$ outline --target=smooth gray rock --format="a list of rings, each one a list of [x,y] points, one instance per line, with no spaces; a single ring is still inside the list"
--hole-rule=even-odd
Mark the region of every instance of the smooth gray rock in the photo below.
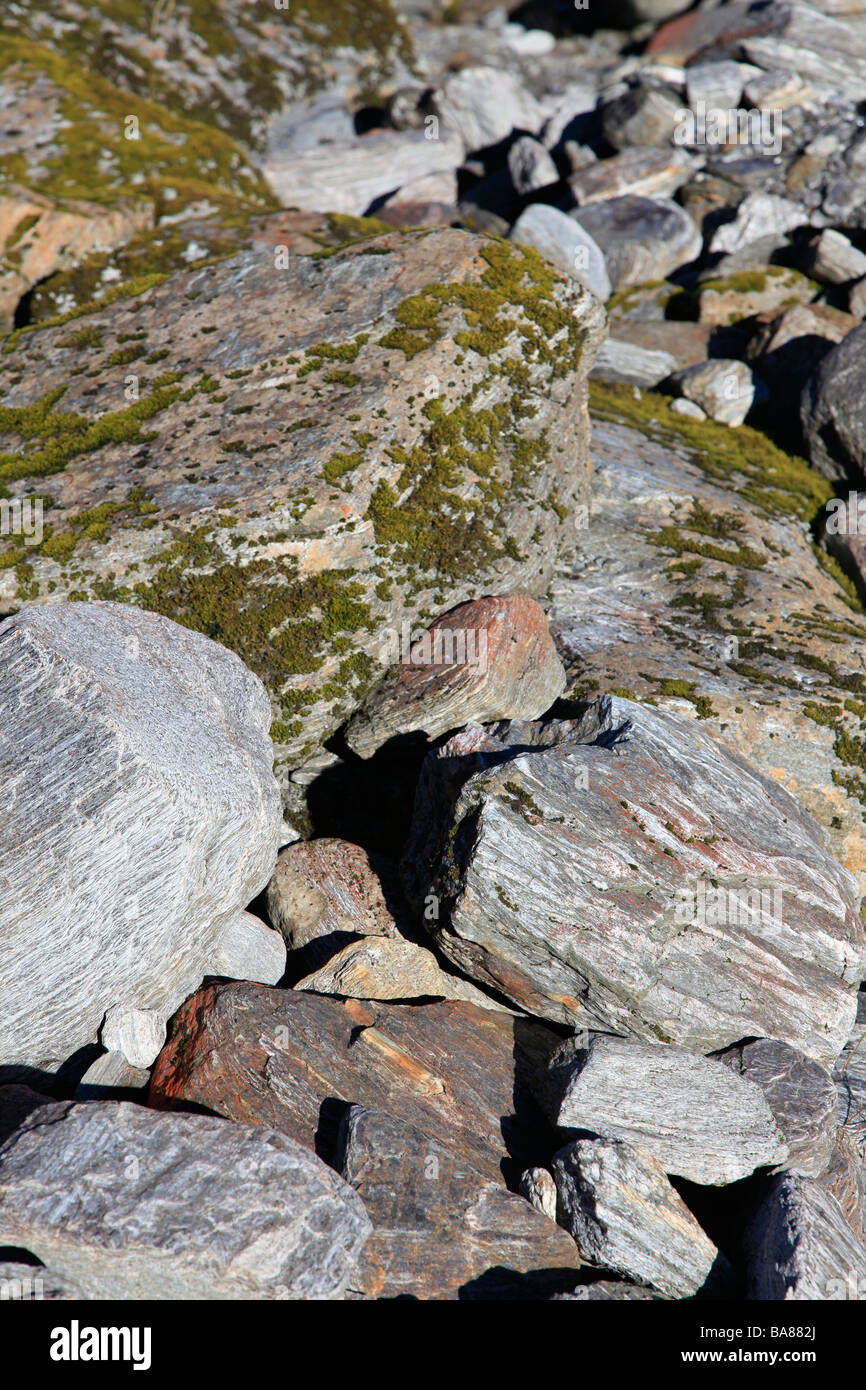
[[[546,1101],[549,1119],[561,1129],[586,1130],[605,1138],[622,1140],[656,1160],[667,1173],[701,1184],[724,1185],[749,1176],[758,1167],[785,1163],[788,1147],[760,1087],[717,1062],[679,1047],[647,1044],[606,1035],[581,1035],[567,1040],[553,1055],[548,1072]]]
[[[166,1036],[165,1022],[155,1010],[129,1008],[118,1004],[107,1011],[100,1033],[100,1040],[108,1053],[120,1053],[134,1069],[147,1069],[152,1065],[164,1044]]]
[[[773,193],[749,193],[738,208],[734,219],[718,227],[712,237],[709,248],[713,252],[735,252],[755,241],[774,234],[782,234],[808,222],[808,216],[800,205]]]
[[[807,265],[808,273],[823,284],[840,285],[866,276],[866,256],[854,246],[848,238],[841,233],[832,229],[824,229],[811,247]]]
[[[225,927],[214,954],[212,972],[233,979],[247,979],[270,985],[277,984],[285,972],[287,955],[286,943],[278,931],[272,929],[250,912],[240,912]]]
[[[686,69],[686,86],[689,106],[694,110],[699,101],[703,101],[708,109],[728,111],[739,107],[745,76],[754,70],[745,65],[732,60],[696,62]]]
[[[647,389],[656,386],[677,370],[678,364],[673,355],[665,351],[642,348],[625,341],[611,337],[602,346],[590,374],[592,379],[629,383]]]
[[[627,196],[646,198],[668,198],[690,179],[701,163],[697,155],[669,146],[653,147],[643,145],[626,149],[614,156],[600,160],[582,160],[567,179],[576,203],[582,208],[590,204]]]
[[[675,394],[681,395],[697,404],[712,420],[734,426],[743,424],[756,398],[756,381],[749,367],[739,360],[718,358],[681,369],[673,374],[670,385]]]
[[[533,204],[522,213],[510,231],[510,239],[516,243],[534,247],[551,263],[583,283],[604,303],[610,296],[611,287],[603,252],[593,238],[574,218],[551,206],[544,204]],[[603,344],[601,351],[608,345]]]
[[[866,477],[866,324],[860,324],[824,358],[804,389],[801,402],[801,418],[811,463],[820,473],[834,481],[849,479],[856,483]]]
[[[181,1300],[279,1298],[330,1299],[341,1297],[371,1227],[360,1197],[311,1151],[280,1133],[207,1115],[160,1114],[133,1104],[107,1101],[82,1104],[63,1102],[39,1110],[0,1149],[0,1243],[26,1248],[65,1277],[76,1280],[88,1298]]]
[[[669,199],[628,196],[603,200],[578,209],[570,214],[594,239],[602,247],[612,286],[615,291],[648,281],[664,279],[679,267],[695,259],[700,253],[702,242],[700,233],[686,211]]]
[[[431,891],[448,909],[428,925],[442,950],[464,973],[536,1015],[576,1026],[713,1051],[750,1036],[775,1036],[820,1061],[833,1061],[849,1036],[864,959],[857,880],[826,852],[826,833],[780,786],[702,730],[700,721],[611,695],[591,704],[579,721],[549,721],[456,740],[421,772],[403,879],[415,904]]]
[[[375,131],[348,142],[343,140],[299,152],[284,153],[277,149],[270,150],[262,170],[281,203],[306,210],[361,215],[376,201],[415,178],[451,170],[463,162],[464,146],[460,135],[440,124],[427,130]],[[428,131],[435,133],[435,138],[428,138]]]
[[[786,1044],[772,1039],[759,1039],[751,1043],[739,1045],[720,1054],[719,1061],[760,1088],[788,1146],[788,1154],[785,1165],[788,1169],[807,1176],[819,1177],[825,1172],[831,1160],[836,1140],[837,1093],[832,1078],[825,1069]]]
[[[512,73],[489,66],[470,66],[448,76],[435,96],[436,105],[446,126],[459,134],[470,153],[498,143],[515,130],[531,134],[538,133],[544,121],[544,112],[527,87]]]
[[[649,146],[658,147],[664,145],[673,137],[682,107],[682,101],[678,93],[671,89],[657,86],[637,85],[604,105],[601,115],[604,137],[614,149],[621,150],[637,146]]]
[[[7,828],[0,850],[0,947],[5,965],[0,980],[0,1063],[53,1069],[80,1047],[95,1040],[107,1009],[117,1005],[155,1011],[164,1021],[214,966],[225,928],[268,882],[280,841],[282,815],[269,732],[272,711],[264,688],[236,656],[206,638],[153,613],[114,603],[65,603],[25,610],[0,624],[0,819]]]
[[[572,1235],[584,1260],[617,1272],[639,1283],[648,1284],[673,1298],[689,1297],[704,1285],[718,1257],[718,1251],[686,1207],[655,1160],[622,1142],[602,1139],[583,1139],[561,1149],[553,1158],[553,1172],[557,1187],[559,1220]]]
[[[747,1297],[753,1300],[779,1301],[863,1299],[866,1288],[866,1250],[848,1224],[837,1201],[816,1180],[783,1172],[773,1179],[767,1194],[749,1225],[744,1242],[747,1265]]]
[[[511,181],[516,192],[523,196],[558,182],[559,174],[557,167],[544,145],[531,136],[521,136],[510,146],[507,157],[507,163]]]

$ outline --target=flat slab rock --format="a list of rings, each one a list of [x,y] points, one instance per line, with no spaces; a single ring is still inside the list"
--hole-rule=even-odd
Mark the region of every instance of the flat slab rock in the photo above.
[[[755,1215],[746,1235],[747,1293],[751,1299],[779,1301],[862,1299],[866,1281],[866,1249],[854,1234],[835,1198],[813,1179],[783,1172],[773,1179],[769,1192]]]
[[[758,1039],[751,1043],[739,1045],[720,1054],[719,1061],[760,1088],[786,1142],[788,1151],[784,1164],[787,1169],[807,1176],[820,1177],[830,1164],[836,1142],[837,1092],[829,1072],[788,1045],[771,1039]]]
[[[367,758],[393,737],[422,730],[432,739],[471,720],[486,723],[507,717],[536,718],[543,714],[566,689],[565,673],[548,629],[546,614],[539,604],[527,596],[504,594],[457,605],[417,638],[349,722],[345,742],[356,754]]]
[[[279,790],[273,775],[269,700],[259,680],[227,649],[156,614],[113,603],[64,603],[30,608],[0,624],[0,819],[6,828],[0,852],[0,946],[5,964],[0,981],[0,1065],[53,1069],[81,1047],[95,1041],[107,1011],[117,1006],[152,1012],[151,1023],[164,1022],[207,973],[216,973],[224,934],[235,929],[237,915],[268,882],[279,844],[282,820]]]
[[[506,1009],[469,982],[441,969],[433,952],[404,938],[366,937],[344,947],[323,965],[294,984],[297,989],[358,999],[401,1000],[428,998],[462,999],[483,1008]]]
[[[1,537],[0,612],[81,592],[155,609],[228,645],[262,678],[272,698],[275,736],[285,777],[346,719],[392,662],[390,635],[425,624],[457,602],[493,592],[543,591],[568,526],[567,510],[584,500],[589,474],[586,377],[603,333],[604,311],[580,283],[547,267],[537,253],[452,229],[384,234],[317,257],[265,244],[103,306],[73,326],[45,326],[10,339],[0,362],[0,403],[7,408],[2,448],[15,458],[0,473],[17,498],[49,493],[52,525],[42,538]],[[62,417],[82,418],[105,441],[64,460],[20,437],[38,403]],[[480,294],[485,302],[483,329],[466,321]],[[87,533],[98,506],[98,540]],[[128,400],[130,371],[139,396]]]
[[[567,1041],[553,1054],[547,1076],[548,1113],[559,1128],[589,1131],[602,1137],[622,1140],[658,1161],[665,1172],[697,1183],[724,1185],[745,1178],[758,1167],[784,1163],[789,1150],[761,1089],[718,1062],[677,1047],[647,1044],[605,1035],[580,1035]]]
[[[366,1297],[440,1299],[543,1298],[572,1285],[579,1260],[572,1238],[553,1221],[536,1211],[524,1198],[489,1181],[462,1162],[442,1143],[385,1113],[354,1106],[345,1115],[340,1136],[339,1170],[346,1181],[361,1195],[374,1228],[353,1275],[349,1291]]]
[[[306,1148],[281,1134],[204,1115],[168,1115],[121,1102],[59,1103],[39,1109],[0,1149],[0,1244],[24,1247],[96,1299],[329,1299],[341,1297],[371,1227],[361,1200],[345,1182]]]
[[[592,703],[577,720],[492,730],[482,756],[488,768],[469,777],[438,830],[439,862],[429,886],[448,910],[429,925],[440,948],[464,973],[539,1017],[709,1052],[749,1036],[775,1036],[817,1060],[835,1060],[850,1031],[865,956],[856,879],[827,853],[824,831],[780,788],[706,733],[697,722],[613,695]],[[421,865],[432,860],[424,785],[420,785],[409,860]]]
[[[549,1153],[550,1132],[529,1092],[529,1078],[547,1059],[555,1039],[543,1025],[460,1001],[410,1005],[337,1000],[324,995],[231,984],[205,988],[191,998],[176,1015],[171,1036],[153,1071],[149,1102],[160,1107],[197,1103],[226,1117],[283,1131],[332,1160],[340,1118],[348,1103],[398,1113],[401,1119],[445,1144],[456,1160],[474,1167],[484,1178],[516,1187],[521,1171]]]
[[[810,472],[780,466],[770,485],[763,458],[721,443],[716,425],[689,426],[685,437],[663,400],[642,405],[611,387],[598,390],[593,417],[594,470],[589,518],[576,555],[552,582],[551,627],[575,690],[588,695],[611,689],[699,719],[699,725],[787,790],[826,829],[832,854],[856,874],[866,890],[866,838],[862,832],[866,782],[859,768],[844,760],[866,735],[866,722],[855,711],[866,699],[866,625],[814,551],[802,511],[811,517],[825,485]],[[623,424],[633,406],[642,416],[640,429]]]
[[[558,1219],[574,1237],[582,1257],[592,1264],[617,1272],[640,1284],[648,1284],[672,1298],[690,1297],[704,1286],[719,1256],[716,1248],[707,1237],[667,1179],[661,1166],[651,1157],[637,1152],[624,1142],[601,1139],[581,1139],[557,1152],[552,1161],[558,1196]]]

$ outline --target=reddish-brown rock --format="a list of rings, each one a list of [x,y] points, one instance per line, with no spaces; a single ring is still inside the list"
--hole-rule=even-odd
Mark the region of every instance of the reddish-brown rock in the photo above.
[[[456,1160],[470,1165],[489,1181],[505,1181],[516,1187],[521,1172],[549,1152],[550,1135],[528,1091],[530,1073],[543,1063],[555,1039],[550,1030],[535,1022],[453,1001],[423,1005],[341,1002],[332,997],[234,983],[201,989],[178,1011],[168,1043],[154,1067],[149,1101],[158,1108],[200,1106],[229,1118],[281,1130],[329,1159],[334,1155],[337,1125],[348,1102],[386,1110],[445,1144]]]
[[[282,933],[290,950],[296,950],[317,941],[322,949],[313,955],[322,962],[356,936],[393,936],[398,934],[394,911],[399,912],[399,887],[395,866],[384,856],[372,855],[359,846],[338,838],[324,838],[312,841],[299,841],[283,849],[267,889],[267,910],[272,926]]]
[[[394,633],[394,665],[347,725],[347,743],[361,757],[369,757],[392,737],[420,730],[432,738],[473,720],[483,723],[507,717],[537,718],[565,691],[565,674],[548,630],[546,614],[537,602],[522,594],[486,597],[458,605],[436,621],[427,631],[411,641],[407,627],[401,639]]]

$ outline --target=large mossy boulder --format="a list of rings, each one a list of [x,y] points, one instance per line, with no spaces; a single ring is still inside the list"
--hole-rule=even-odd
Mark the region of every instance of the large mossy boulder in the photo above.
[[[284,767],[297,767],[347,717],[393,657],[395,634],[465,599],[489,592],[544,591],[559,549],[573,534],[575,506],[585,502],[589,473],[586,380],[604,329],[604,312],[587,290],[551,270],[535,252],[453,229],[392,234],[304,257],[265,245],[93,307],[92,312],[9,336],[0,353],[0,484],[11,498],[45,500],[42,533],[0,536],[0,613],[66,598],[103,598],[134,603],[172,617],[233,649],[265,681],[274,703],[274,735]]]

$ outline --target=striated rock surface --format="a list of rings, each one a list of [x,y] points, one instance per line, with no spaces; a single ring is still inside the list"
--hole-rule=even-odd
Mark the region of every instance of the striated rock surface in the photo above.
[[[269,879],[281,830],[280,796],[272,771],[269,703],[261,684],[230,651],[157,615],[115,604],[76,603],[30,608],[0,625],[0,803],[6,832],[0,854],[0,937],[5,965],[0,982],[0,1064],[54,1069],[80,1047],[95,1041],[106,1011],[117,1007],[155,1012],[163,1022],[215,966],[224,930]]]
[[[394,1000],[420,998],[462,999],[484,1008],[503,1008],[469,982],[441,969],[433,953],[412,941],[400,938],[368,937],[344,947],[325,964],[296,982],[295,989],[359,999]]]
[[[398,933],[397,917],[402,917],[400,888],[395,864],[385,856],[372,855],[359,846],[337,838],[327,837],[311,841],[298,841],[281,851],[266,893],[268,917],[293,952],[312,945],[314,957],[323,962],[358,936],[395,937]]]
[[[866,416],[864,404],[864,343],[866,339],[866,325],[860,324],[824,357],[803,391],[801,406],[802,423],[812,465],[832,481],[850,480],[855,487],[866,474]]]
[[[671,1186],[661,1166],[651,1157],[638,1153],[626,1143],[601,1139],[583,1139],[563,1148],[553,1158],[553,1171],[557,1186],[559,1219],[574,1238],[581,1256],[591,1263],[612,1270],[675,1298],[690,1297],[705,1284],[719,1253]]]
[[[747,1265],[747,1294],[751,1299],[779,1301],[861,1299],[866,1277],[866,1249],[854,1235],[834,1197],[812,1179],[783,1172],[774,1179],[747,1232],[745,1242]]]
[[[444,1143],[387,1114],[352,1105],[341,1126],[338,1164],[343,1177],[360,1195],[374,1227],[349,1285],[352,1293],[375,1298],[414,1297],[424,1299],[549,1297],[555,1290],[570,1287],[580,1258],[569,1236],[522,1198],[487,1180],[455,1156]]]
[[[279,1129],[330,1159],[341,1112],[349,1102],[391,1111],[437,1140],[490,1181],[501,1181],[504,1172],[515,1187],[523,1169],[540,1157],[548,1132],[528,1090],[528,1077],[544,1062],[555,1040],[544,1025],[460,1002],[402,1005],[338,1000],[301,991],[282,991],[242,985],[225,985],[200,991],[176,1015],[171,1036],[153,1071],[150,1099],[157,1106],[200,1104],[229,1118]]]
[[[272,697],[274,737],[287,772],[343,721],[386,667],[403,623],[427,622],[459,600],[500,589],[542,589],[588,481],[586,377],[602,333],[603,311],[587,290],[546,266],[537,253],[450,230],[391,234],[319,257],[265,245],[144,289],[121,287],[119,297],[70,323],[14,334],[0,357],[0,481],[23,501],[37,491],[52,499],[40,536],[4,536],[0,560],[0,613],[26,602],[54,602],[70,593],[122,600],[172,617],[231,647],[264,681]]]
[[[788,1152],[784,1167],[807,1176],[821,1177],[830,1164],[836,1142],[836,1122],[837,1098],[835,1085],[827,1071],[786,1044],[770,1039],[759,1039],[751,1043],[740,1045],[721,1054],[718,1059],[739,1075],[760,1087],[786,1141]]]
[[[27,1248],[61,1275],[78,1283],[86,1297],[100,1299],[333,1299],[342,1296],[371,1226],[362,1202],[347,1184],[303,1146],[280,1134],[203,1115],[161,1115],[137,1105],[111,1102],[61,1103],[40,1109],[0,1150],[0,1243]]]
[[[644,1044],[604,1035],[579,1035],[563,1044],[553,1055],[547,1078],[547,1106],[550,1117],[560,1129],[588,1130],[605,1138],[621,1140],[655,1159],[667,1173],[698,1183],[724,1185],[748,1176],[757,1167],[785,1163],[788,1147],[760,1087],[745,1077],[733,1076],[721,1063],[676,1047]]]
[[[564,691],[566,683],[563,667],[548,631],[547,618],[539,604],[524,595],[503,595],[458,605],[418,637],[350,721],[345,734],[350,749],[367,758],[392,737],[422,730],[431,739],[470,720],[485,723],[508,717],[535,719],[545,712]]]
[[[584,725],[539,734],[539,747],[526,747],[518,724],[507,733],[493,767],[469,777],[448,818],[430,888],[448,908],[430,927],[441,950],[463,971],[541,1018],[711,1051],[750,1035],[775,1036],[817,1059],[834,1060],[845,1041],[857,1006],[853,990],[863,973],[864,948],[855,878],[828,854],[823,831],[783,790],[701,729],[698,722],[611,695],[591,706]],[[425,859],[422,801],[412,842]]]

